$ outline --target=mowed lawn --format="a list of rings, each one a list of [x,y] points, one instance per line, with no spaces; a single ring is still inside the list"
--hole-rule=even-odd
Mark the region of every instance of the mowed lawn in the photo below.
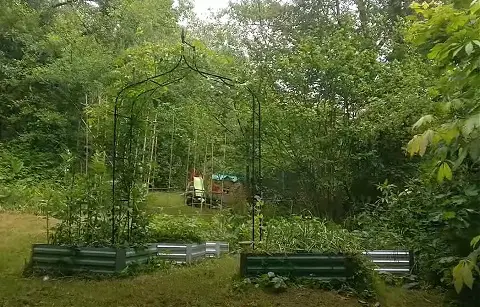
[[[185,198],[181,192],[150,192],[147,196],[147,200],[148,210],[152,213],[161,213],[173,215],[196,215],[208,218],[218,212],[218,209],[210,209],[206,207],[206,206],[202,208],[189,206],[185,204]]]
[[[337,307],[364,306],[355,298],[346,298],[335,293],[309,289],[289,289],[283,294],[269,294],[254,288],[242,293],[233,290],[232,283],[238,271],[238,257],[226,257],[221,259],[206,261],[195,266],[172,269],[168,272],[160,271],[146,275],[128,278],[97,281],[80,280],[69,278],[62,279],[22,278],[21,273],[25,262],[29,258],[31,244],[37,242],[45,242],[46,223],[44,218],[26,214],[0,213],[0,307],[17,306],[206,306],[328,306]],[[432,307],[441,305],[441,296],[420,291],[410,291],[399,289],[388,289],[381,297],[382,306],[405,306]]]

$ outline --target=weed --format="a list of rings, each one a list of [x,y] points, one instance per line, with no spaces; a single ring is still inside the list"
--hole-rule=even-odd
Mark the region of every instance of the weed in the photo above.
[[[299,252],[297,251],[310,252],[317,251],[325,253],[355,253],[362,250],[360,238],[348,231],[332,225],[326,221],[312,216],[290,216],[271,219],[266,222],[265,232],[263,241],[258,243],[258,251],[277,252]]]
[[[282,292],[286,290],[287,286],[286,282],[289,278],[278,275],[277,275],[273,272],[269,272],[266,274],[264,274],[257,278],[255,283],[257,287],[260,287],[267,290],[275,292]]]
[[[359,306],[356,298],[341,296],[334,292],[327,292],[305,287],[296,287],[291,280],[286,281],[289,287],[281,293],[275,294],[250,285],[242,292],[232,292],[230,287],[225,286],[232,283],[232,278],[238,274],[238,257],[223,257],[214,261],[206,261],[194,266],[189,266],[172,269],[160,267],[149,274],[124,278],[103,279],[98,281],[60,278],[50,278],[45,280],[37,278],[21,278],[20,275],[25,259],[29,256],[32,244],[45,238],[44,219],[26,214],[10,214],[0,213],[0,238],[0,277],[0,306],[7,306],[95,306],[99,307],[117,305],[119,301],[124,306],[229,306],[233,307],[248,306],[306,306],[352,307]],[[406,291],[400,288],[387,288],[383,294],[385,303],[383,307],[434,307],[441,305],[442,295],[421,291]]]

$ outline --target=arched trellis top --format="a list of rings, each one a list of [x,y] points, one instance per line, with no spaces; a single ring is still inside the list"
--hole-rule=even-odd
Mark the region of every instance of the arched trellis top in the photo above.
[[[248,85],[234,79],[200,69],[197,65],[195,47],[186,41],[185,30],[181,32],[181,53],[175,65],[168,70],[123,87],[118,93],[115,100],[114,112],[112,160],[112,197],[111,220],[111,242],[113,246],[121,241],[130,242],[136,226],[136,218],[138,214],[133,193],[137,179],[135,164],[136,155],[131,154],[136,146],[134,125],[138,120],[135,111],[136,103],[141,104],[151,98],[156,91],[169,85],[180,82],[191,72],[195,73],[210,81],[220,83],[230,88],[239,87],[244,89],[251,98],[251,119],[250,128],[242,129],[242,124],[238,123],[244,134],[250,135],[249,148],[249,155],[247,163],[249,170],[247,176],[251,194],[249,198],[252,205],[252,227],[255,225],[255,204],[261,197],[261,177],[262,172],[261,155],[261,105],[253,89]],[[124,100],[131,104],[126,107],[128,114],[120,114],[120,107],[125,97],[130,92],[146,84],[152,84],[151,88],[142,91],[129,99]],[[187,49],[193,52],[193,59],[189,60],[186,55]],[[255,239],[255,231],[252,229],[252,243]],[[178,76],[174,74],[179,71],[183,73]],[[121,139],[119,133],[123,133]]]

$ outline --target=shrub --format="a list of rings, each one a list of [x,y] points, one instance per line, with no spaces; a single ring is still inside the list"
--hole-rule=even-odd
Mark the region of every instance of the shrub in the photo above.
[[[65,194],[58,184],[53,182],[29,183],[20,181],[8,185],[0,186],[0,211],[12,211],[30,213],[35,214],[54,215],[61,210],[65,203]]]
[[[155,215],[150,222],[148,228],[150,240],[153,242],[172,242],[195,243],[204,242],[206,239],[210,230],[210,227],[206,221],[200,218],[181,215],[174,216],[165,214]]]
[[[292,252],[301,251],[310,252],[315,251],[329,253],[356,253],[363,250],[360,237],[353,233],[341,228],[333,223],[314,217],[291,216],[272,219],[266,222],[264,238],[258,245],[260,251],[279,252]]]
[[[287,288],[286,280],[287,282],[288,278],[278,275],[272,272],[268,272],[267,274],[264,274],[255,279],[254,280],[255,285],[264,289],[271,292],[275,292],[276,293],[285,291]]]
[[[415,268],[420,278],[429,283],[453,290],[453,284],[452,268],[460,262],[458,261],[470,253],[470,239],[479,232],[480,226],[478,204],[480,193],[480,185],[467,175],[459,171],[457,181],[445,183],[441,186],[431,185],[426,182],[418,180],[412,180],[405,188],[401,189],[387,183],[378,186],[383,195],[375,202],[366,205],[349,220],[347,225],[359,235],[368,249],[394,249],[399,248],[415,250]],[[461,304],[468,306],[467,299],[469,295],[479,293],[470,289],[463,289],[459,296],[453,295],[456,300],[461,300]],[[473,278],[478,273],[474,269]]]

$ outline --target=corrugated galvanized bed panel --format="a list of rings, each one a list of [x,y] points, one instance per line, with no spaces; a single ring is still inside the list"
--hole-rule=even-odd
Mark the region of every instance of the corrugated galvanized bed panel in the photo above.
[[[386,272],[396,274],[406,274],[411,273],[413,268],[414,262],[413,252],[404,250],[375,250],[362,253],[373,261],[372,262],[378,267],[375,270],[379,272]]]
[[[354,275],[347,257],[340,255],[330,255],[309,253],[307,254],[279,254],[271,255],[241,254],[241,270],[242,276],[247,277],[257,276],[271,272],[279,275],[304,278],[312,278],[326,280],[343,280]]]

